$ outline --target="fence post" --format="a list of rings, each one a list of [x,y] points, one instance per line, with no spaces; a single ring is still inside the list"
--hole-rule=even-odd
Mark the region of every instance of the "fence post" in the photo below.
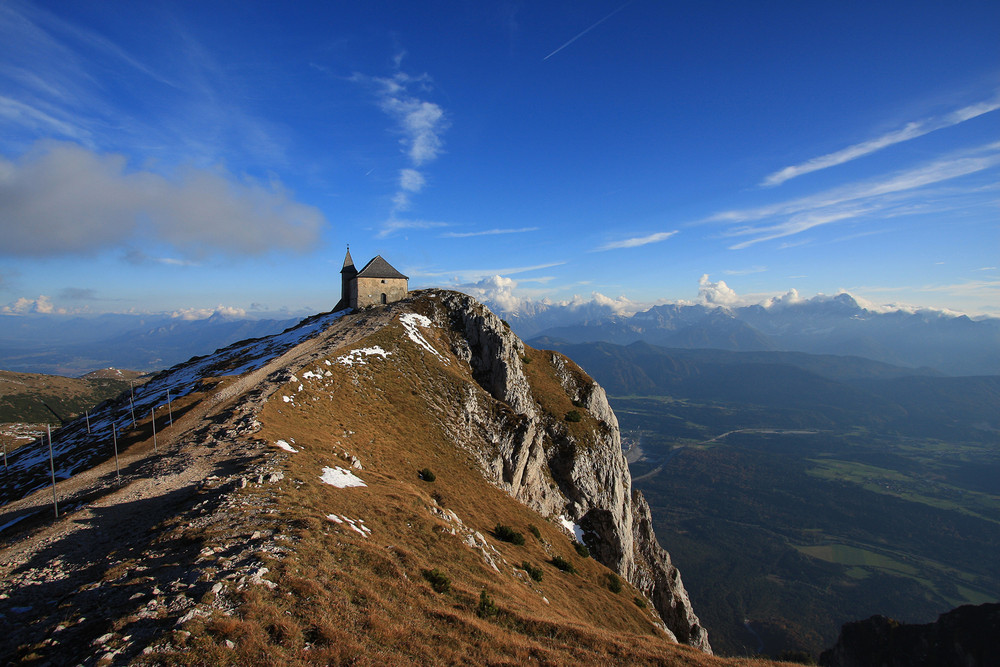
[[[155,425],[155,406],[151,410],[151,421],[153,440],[154,448],[154,452],[157,452],[157,445]]]
[[[87,431],[88,435],[91,434],[91,426],[89,420],[89,410],[85,408],[85,415],[86,419]]]
[[[50,459],[50,466],[52,482],[52,491],[55,516],[57,519],[59,515],[56,491],[56,483],[54,467],[54,459],[51,435],[51,430],[50,425],[47,424],[48,440]]]
[[[120,484],[120,470],[118,450],[116,432],[117,434],[117,426],[112,420],[112,428],[114,448],[116,467],[116,477],[119,484]]]
[[[171,402],[170,393],[168,389],[167,394],[168,416],[168,425],[172,426],[172,415]]]

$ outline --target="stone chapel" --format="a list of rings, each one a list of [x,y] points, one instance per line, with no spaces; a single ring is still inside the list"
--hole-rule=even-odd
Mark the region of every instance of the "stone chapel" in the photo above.
[[[357,309],[387,304],[404,299],[408,293],[408,277],[400,273],[379,255],[370,260],[359,272],[356,268],[348,248],[341,273],[342,277],[342,297],[334,309],[336,311],[348,308]]]

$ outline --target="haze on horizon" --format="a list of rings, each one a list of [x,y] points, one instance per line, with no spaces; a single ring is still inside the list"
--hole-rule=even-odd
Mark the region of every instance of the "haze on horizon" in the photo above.
[[[241,3],[238,12],[218,3],[64,3],[11,0],[0,6],[0,315],[170,311],[187,318],[219,313],[302,314],[328,310],[336,300],[345,246],[362,262],[380,253],[411,278],[410,285],[458,288],[499,303],[594,301],[633,311],[661,301],[746,302],[847,292],[869,304],[903,304],[1000,317],[1000,42],[1000,7],[995,2],[835,4],[781,2],[739,7],[726,3],[584,2],[415,5],[390,1],[343,7],[305,1],[285,8],[262,2]]]

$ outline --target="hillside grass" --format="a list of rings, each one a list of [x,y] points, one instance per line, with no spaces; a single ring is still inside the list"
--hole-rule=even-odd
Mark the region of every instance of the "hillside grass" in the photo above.
[[[392,354],[387,358],[369,357],[365,366],[317,365],[298,373],[299,382],[292,381],[272,396],[259,417],[264,426],[259,435],[272,444],[282,438],[299,453],[280,454],[285,479],[276,486],[248,487],[240,493],[261,494],[270,509],[271,527],[292,549],[282,556],[260,554],[275,587],[255,586],[231,593],[238,604],[231,616],[216,612],[211,618],[188,622],[183,629],[191,635],[173,637],[173,650],[154,654],[156,664],[598,664],[717,665],[717,664],[757,664],[755,661],[725,661],[668,641],[650,607],[640,608],[632,600],[641,594],[626,583],[620,595],[607,588],[609,569],[576,553],[569,537],[553,524],[485,481],[468,446],[486,446],[486,443],[454,442],[443,423],[456,417],[455,409],[471,379],[468,368],[448,353],[447,330],[422,330],[432,345],[451,360],[448,365],[410,342],[396,323],[351,348],[379,346]],[[529,363],[536,388],[554,415],[573,404],[555,381],[534,370],[549,365]],[[336,488],[319,480],[323,467],[342,467],[362,478],[367,487]],[[491,533],[498,524],[531,536],[521,545],[502,541]],[[327,518],[328,513],[363,523],[371,532],[367,537]],[[575,574],[554,568],[555,557],[571,562]],[[423,482],[416,472],[429,468],[436,475],[434,483]],[[308,369],[325,375],[321,380],[300,380]],[[526,572],[525,563],[543,571],[539,582]],[[432,582],[442,576],[450,583],[436,591]],[[461,526],[443,516],[447,509],[461,520]],[[358,457],[364,469],[351,468],[350,457]],[[469,546],[467,539],[479,540],[483,548]]]

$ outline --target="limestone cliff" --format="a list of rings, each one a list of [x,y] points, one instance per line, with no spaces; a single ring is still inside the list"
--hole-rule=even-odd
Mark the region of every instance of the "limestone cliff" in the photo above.
[[[694,611],[678,571],[656,540],[648,506],[640,492],[631,488],[631,479],[621,446],[619,425],[602,388],[566,357],[552,351],[543,354],[567,396],[592,417],[592,426],[584,436],[570,431],[563,416],[546,412],[526,375],[525,346],[501,319],[467,295],[451,292],[435,292],[426,302],[433,305],[433,320],[453,331],[452,353],[471,364],[473,375],[486,394],[469,391],[464,399],[461,423],[455,425],[453,438],[474,451],[493,482],[544,515],[568,519],[583,529],[583,539],[595,558],[624,577],[650,598],[676,640],[711,653],[707,635]]]

